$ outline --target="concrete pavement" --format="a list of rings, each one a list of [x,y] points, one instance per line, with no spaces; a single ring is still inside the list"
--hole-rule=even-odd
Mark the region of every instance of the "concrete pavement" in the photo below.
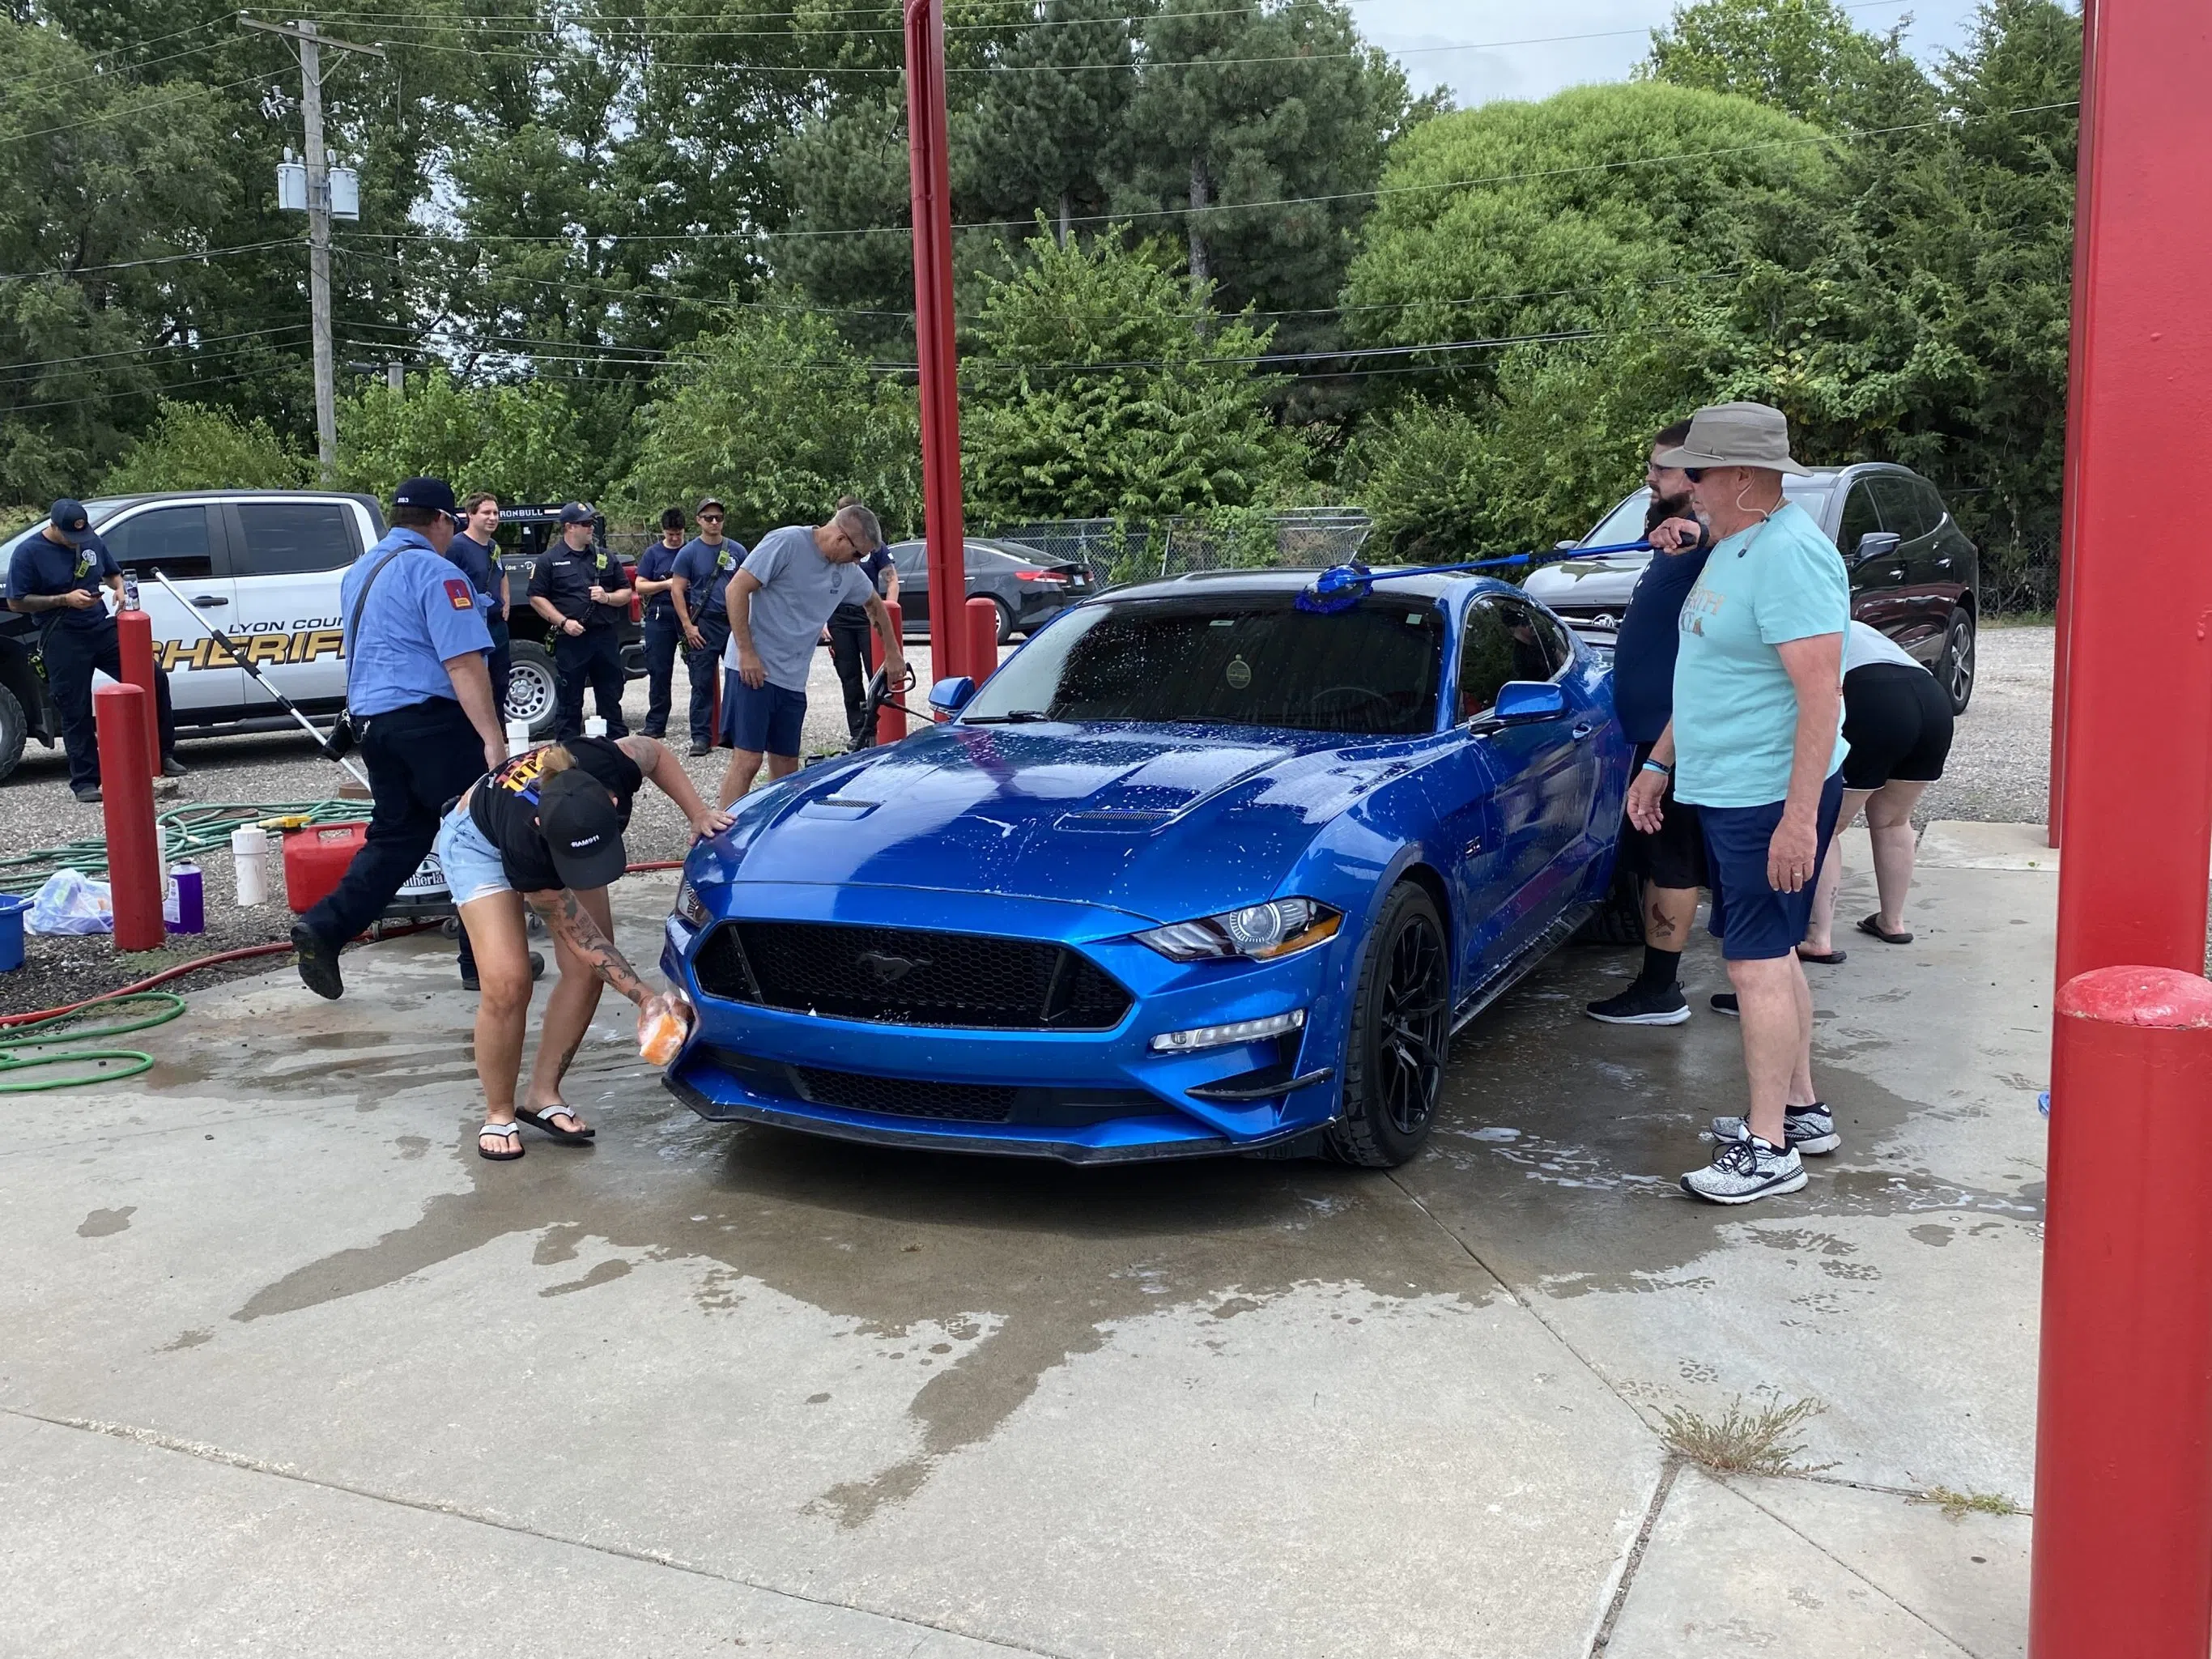
[[[1692,1205],[1672,1183],[1705,1155],[1697,1127],[1741,1105],[1736,1025],[1702,1008],[1723,976],[1703,937],[1686,965],[1700,1015],[1677,1030],[1603,1029],[1579,1016],[1628,958],[1571,950],[1461,1036],[1433,1150],[1392,1176],[1273,1161],[1093,1171],[901,1155],[698,1121],[657,1087],[611,1009],[588,1041],[571,1092],[601,1129],[589,1152],[533,1139],[520,1164],[477,1160],[466,998],[435,940],[399,941],[349,956],[347,1000],[321,1004],[285,973],[196,995],[185,1020],[146,1035],[162,1064],[138,1085],[14,1099],[0,1164],[0,1237],[15,1269],[0,1286],[0,1653],[668,1654],[902,1655],[2009,1655],[2023,1645],[2027,1520],[1909,1502],[1924,1490],[2028,1502],[2053,877],[2043,869],[1934,868],[1916,890],[1911,948],[1851,937],[1850,963],[1814,973],[1821,1080],[1846,1142],[1801,1194],[1737,1212]],[[1797,1479],[1716,1478],[1670,1456],[1663,1413],[1717,1419],[1735,1401],[1814,1401]],[[668,898],[666,878],[632,878],[618,919],[641,950]],[[1844,915],[1869,908],[1863,858],[1845,879]]]

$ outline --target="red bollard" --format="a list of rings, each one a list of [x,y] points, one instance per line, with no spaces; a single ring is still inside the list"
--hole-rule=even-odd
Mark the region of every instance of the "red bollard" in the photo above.
[[[145,693],[148,714],[146,722],[149,776],[161,775],[161,765],[151,618],[143,610],[126,609],[116,613],[122,682],[139,688]]]
[[[2051,1091],[2029,1639],[2032,1659],[2203,1659],[2212,1642],[2212,1213],[2204,1204],[2203,1171],[2212,1160],[2212,982],[2178,969],[2120,965],[2071,978],[2059,991]]]
[[[880,746],[902,741],[907,732],[907,717],[900,709],[886,706],[878,711],[875,741]],[[872,669],[881,667],[884,654],[881,636],[872,630],[870,635],[870,659]],[[890,615],[893,632],[903,640],[902,608],[896,601],[886,601],[886,608]],[[894,697],[905,701],[900,688],[893,685],[890,691]]]
[[[970,598],[965,603],[969,671],[976,686],[980,688],[994,672],[999,661],[999,606],[988,598]]]
[[[95,689],[94,698],[116,949],[130,952],[159,948],[165,941],[160,852],[150,776],[144,767],[148,731],[154,726],[154,706],[147,693],[137,685],[117,683]]]

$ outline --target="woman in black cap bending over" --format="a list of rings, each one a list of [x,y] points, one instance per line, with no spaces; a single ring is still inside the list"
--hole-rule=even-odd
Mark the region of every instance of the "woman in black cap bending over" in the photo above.
[[[562,1097],[562,1082],[597,1008],[603,981],[640,1006],[641,1026],[677,1011],[678,998],[650,992],[614,943],[607,888],[627,867],[623,838],[635,793],[647,777],[683,810],[696,836],[726,829],[732,817],[704,804],[672,754],[656,739],[586,738],[526,751],[478,780],[445,816],[435,842],[447,882],[474,947],[482,992],[474,1030],[477,1066],[488,1107],[477,1150],[487,1160],[507,1161],[524,1156],[518,1117],[563,1144],[586,1144],[596,1133]],[[539,1048],[522,1103],[515,1096],[532,990],[525,905],[542,915],[556,943],[560,975],[545,1011]]]

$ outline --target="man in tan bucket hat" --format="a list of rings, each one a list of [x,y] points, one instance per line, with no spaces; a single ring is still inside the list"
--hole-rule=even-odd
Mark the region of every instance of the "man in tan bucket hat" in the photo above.
[[[1709,930],[1720,939],[1735,995],[1716,1006],[1741,1013],[1751,1104],[1744,1117],[1716,1117],[1712,1164],[1682,1177],[1686,1192],[1713,1202],[1739,1205],[1804,1186],[1802,1156],[1835,1150],[1833,1118],[1814,1092],[1810,1071],[1812,999],[1796,948],[1806,931],[1821,856],[1831,842],[1842,795],[1841,658],[1850,613],[1849,582],[1837,550],[1803,509],[1784,500],[1782,476],[1807,471],[1790,455],[1786,417],[1765,404],[1736,402],[1699,409],[1681,446],[1655,456],[1655,464],[1683,468],[1715,545],[1680,612],[1672,720],[1630,787],[1629,817],[1647,833],[1659,829],[1665,787],[1700,810],[1712,899]]]

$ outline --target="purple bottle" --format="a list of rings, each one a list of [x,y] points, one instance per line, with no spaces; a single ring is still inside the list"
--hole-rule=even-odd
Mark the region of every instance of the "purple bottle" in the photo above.
[[[204,910],[202,872],[196,866],[180,865],[173,868],[171,877],[175,885],[178,900],[178,921],[168,925],[168,931],[176,933],[198,934],[204,932]]]

